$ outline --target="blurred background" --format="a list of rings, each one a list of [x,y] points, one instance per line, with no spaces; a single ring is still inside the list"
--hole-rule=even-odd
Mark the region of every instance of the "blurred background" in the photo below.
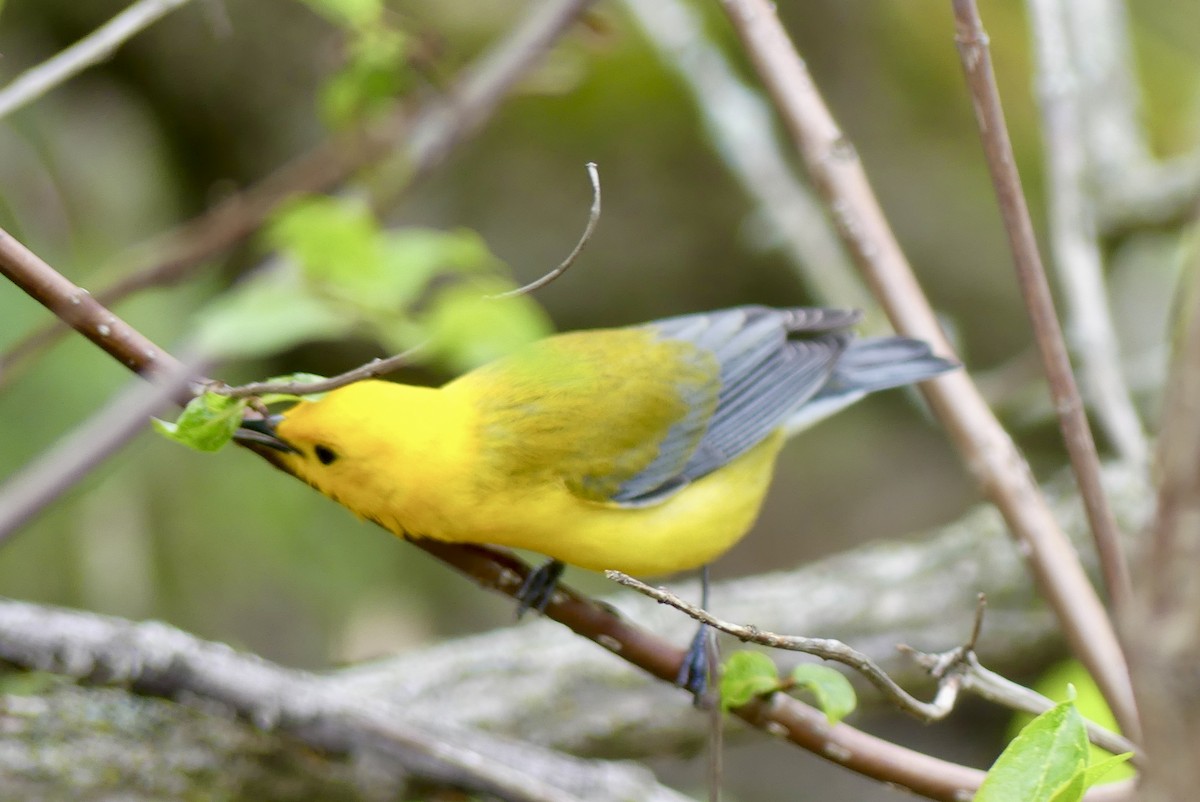
[[[387,226],[474,231],[519,283],[556,266],[578,239],[591,201],[583,164],[599,164],[605,208],[597,233],[571,271],[534,297],[556,330],[607,326],[744,303],[787,305],[839,301],[818,298],[712,144],[693,101],[622,4],[601,2],[520,85],[482,132],[378,213]],[[147,431],[0,550],[0,594],[141,619],[153,617],[292,666],[318,669],[410,649],[447,637],[512,624],[512,611],[467,581],[236,448],[212,456],[191,452]],[[346,61],[347,31],[297,0],[201,0],[162,20],[110,59],[0,123],[0,224],[77,283],[95,289],[122,275],[131,249],[202,211],[321,141],[338,125],[327,87]],[[1039,471],[1048,476],[1065,463],[1041,388],[1024,369],[1032,349],[955,51],[948,3],[812,0],[780,7],[785,22],[865,166],[905,250],[970,367],[1006,392],[1002,414]],[[872,398],[792,442],[785,453],[757,530],[714,568],[717,579],[800,563],[874,539],[909,536],[956,518],[979,498],[943,436],[909,395],[897,391]],[[74,336],[0,375],[0,478],[11,475],[105,402],[130,376],[93,346]],[[1200,133],[1200,5],[1162,0],[1129,3],[1131,37],[1145,101],[1141,114],[1155,153],[1165,157],[1194,147]],[[1116,317],[1131,358],[1147,356],[1138,399],[1151,417],[1176,272],[1174,228],[1107,241]],[[406,0],[389,3],[389,21],[408,38],[414,94],[446,87],[459,69],[510,28],[526,4],[499,0]],[[1019,163],[1036,220],[1043,225],[1041,143],[1022,3],[981,1]],[[109,0],[9,0],[0,11],[0,71],[4,81],[76,40],[125,7]],[[144,292],[116,309],[137,328],[170,349],[188,338],[205,306],[268,255],[268,245],[252,238],[178,286]],[[232,383],[295,371],[334,374],[381,353],[379,343],[360,337],[305,343],[268,356],[230,361],[213,374]],[[820,761],[759,743],[745,768],[729,769],[729,788],[743,800],[835,798],[825,779],[818,794],[796,792]],[[0,285],[0,353],[49,319],[47,312],[12,287]],[[710,36],[752,81],[715,4],[702,4]],[[437,362],[404,375],[407,380],[440,383],[453,371]],[[970,759],[986,761],[1001,741],[999,732],[973,746]],[[610,590],[602,579],[573,572],[568,580],[596,593]],[[685,786],[700,784],[703,770],[670,765]],[[847,798],[865,799],[875,788],[853,779]]]

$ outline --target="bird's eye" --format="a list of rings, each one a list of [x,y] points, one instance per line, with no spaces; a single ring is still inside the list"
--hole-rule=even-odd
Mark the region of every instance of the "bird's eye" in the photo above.
[[[314,453],[317,459],[324,465],[328,465],[334,462],[337,458],[337,454],[331,449],[323,445],[317,445],[314,449]]]

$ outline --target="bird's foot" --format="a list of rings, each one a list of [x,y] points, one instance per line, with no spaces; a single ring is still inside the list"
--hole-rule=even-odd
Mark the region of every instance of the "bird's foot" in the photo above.
[[[527,575],[516,594],[518,603],[517,612],[518,620],[531,609],[543,614],[552,597],[565,567],[561,561],[551,559]]]
[[[676,685],[692,693],[696,707],[706,707],[710,664],[708,649],[709,631],[707,625],[701,624],[691,642],[675,679]]]

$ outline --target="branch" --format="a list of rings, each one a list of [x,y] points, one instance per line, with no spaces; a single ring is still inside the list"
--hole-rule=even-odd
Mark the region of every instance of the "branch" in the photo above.
[[[46,61],[20,74],[0,91],[0,118],[39,98],[47,92],[88,68],[107,59],[126,41],[172,11],[185,5],[190,0],[138,0],[99,28]]]
[[[573,758],[506,738],[440,725],[410,723],[401,708],[331,688],[321,676],[283,668],[258,657],[237,652],[223,644],[207,642],[157,622],[140,623],[12,601],[0,601],[0,658],[15,665],[63,674],[93,683],[127,686],[145,695],[198,700],[230,710],[263,729],[290,735],[311,747],[332,753],[377,753],[423,777],[500,794],[503,798],[528,802],[616,802],[630,798],[683,802],[683,797],[657,784],[644,770]]]
[[[953,353],[890,228],[853,148],[831,116],[768,0],[724,0],[725,9],[754,65],[775,102],[820,194],[836,219],[841,236],[899,332],[931,342],[936,352]],[[984,492],[1004,516],[1041,589],[1059,618],[1072,648],[1096,679],[1121,721],[1134,719],[1134,706],[1124,656],[1104,608],[1079,564],[1077,555],[1055,521],[1023,457],[990,410],[965,371],[957,371],[921,384],[924,395],[952,438],[964,462]]]
[[[1200,344],[1200,294],[1194,281],[1186,282],[1178,307],[1182,331],[1166,391],[1158,455],[1160,482],[1155,519],[1138,567],[1137,593],[1126,618],[1124,632],[1128,640],[1138,698],[1145,712],[1145,747],[1155,761],[1147,773],[1144,799],[1154,802],[1189,799],[1200,785],[1200,766],[1190,745],[1200,740],[1200,702],[1193,679],[1200,660],[1200,584],[1195,580],[1200,567],[1200,480]],[[1193,254],[1189,267],[1193,278],[1200,269],[1200,259]]]
[[[1028,0],[1037,59],[1037,75],[1050,205],[1051,237],[1063,301],[1067,309],[1072,350],[1080,365],[1088,400],[1115,449],[1123,458],[1139,464],[1148,460],[1148,443],[1121,368],[1120,351],[1109,306],[1092,202],[1088,198],[1084,125],[1080,76],[1074,66],[1086,57],[1079,52],[1082,47],[1090,58],[1091,42],[1083,43],[1070,36],[1064,0]]]

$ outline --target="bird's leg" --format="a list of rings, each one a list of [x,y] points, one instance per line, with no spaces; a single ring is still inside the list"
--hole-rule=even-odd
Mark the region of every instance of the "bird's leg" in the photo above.
[[[552,597],[565,567],[563,563],[557,560],[551,559],[530,573],[525,579],[515,595],[518,601],[517,614],[518,619],[531,609],[535,610],[539,613],[544,613],[545,609]]]
[[[694,636],[676,677],[675,684],[691,692],[697,707],[704,706],[708,682],[712,666],[709,654],[709,642],[712,635],[710,628],[705,624],[700,624]],[[706,564],[701,570],[701,608],[707,610],[709,601],[709,568]],[[712,649],[715,656],[715,642]]]

